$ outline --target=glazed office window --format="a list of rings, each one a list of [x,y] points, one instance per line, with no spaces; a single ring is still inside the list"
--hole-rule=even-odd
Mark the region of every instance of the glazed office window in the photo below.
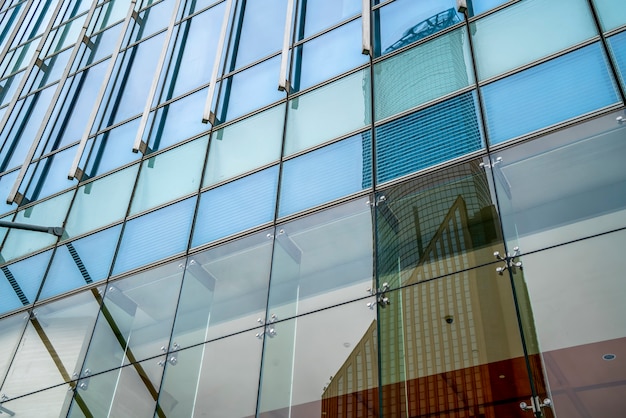
[[[274,248],[268,307],[268,319],[274,314],[281,320],[360,298],[366,295],[365,290],[373,285],[373,255],[372,216],[367,197],[363,197],[290,222],[278,224],[274,233]]]
[[[283,131],[285,105],[279,105],[216,131],[212,135],[206,170],[204,175],[203,188],[229,179],[278,160],[280,156]]]
[[[619,0],[593,0],[594,5],[598,14],[603,31],[608,31],[626,24],[626,11],[623,6],[623,3]]]
[[[468,4],[468,10],[470,17],[474,16],[494,8],[510,1],[511,0],[471,0],[467,2]]]
[[[14,397],[42,390],[65,382],[81,363],[85,341],[85,336],[91,334],[99,309],[99,304],[90,290],[55,302],[39,306],[33,310],[32,318],[28,323],[4,382],[3,387]],[[23,373],[31,367],[37,370],[37,374]]]
[[[106,173],[140,158],[141,153],[131,153],[132,142],[137,132],[139,125],[140,117],[97,135],[94,139],[90,138],[85,149],[91,151],[83,153],[83,159],[88,158],[86,165],[81,161],[80,167],[85,166],[84,173],[90,178]]]
[[[51,155],[31,164],[29,171],[33,174],[24,194],[29,202],[39,200],[75,185],[76,181],[67,179],[67,171],[71,164],[76,152],[75,146],[65,150]],[[22,185],[25,186],[27,183],[23,181]],[[26,179],[30,178],[27,175]]]
[[[105,95],[104,103],[108,102],[100,127],[102,129],[136,115],[143,111],[151,84],[156,70],[157,63],[164,39],[166,34],[161,33],[125,51],[123,55],[122,63],[116,67],[120,70],[110,78],[117,81],[114,86],[109,85],[108,89],[112,89],[109,95]],[[92,132],[99,126],[95,123]],[[102,106],[98,112],[104,111]]]
[[[235,26],[233,31],[231,45],[229,53],[229,71],[235,70],[258,60],[280,50],[282,46],[287,5],[287,0],[248,0],[238,7]]]
[[[18,211],[14,220],[15,222],[35,225],[54,226],[62,226],[74,192],[67,192],[65,193],[22,210]],[[22,230],[11,229],[8,233],[0,254],[6,262],[7,261],[32,253],[54,244],[58,237],[45,233]]]
[[[311,416],[344,416],[340,412],[353,411],[349,416],[372,418],[378,416],[378,362],[376,336],[376,313],[366,308],[364,299],[356,302],[346,304],[288,320],[279,320],[271,325],[277,334],[272,338],[265,336],[257,416],[291,416],[298,417]],[[322,362],[315,359],[326,359]]]
[[[390,305],[378,309],[381,409],[383,416],[421,416],[425,411],[436,416],[452,410],[470,414],[472,410],[494,416],[516,414],[519,409],[519,400],[532,396],[531,387],[510,282],[500,278],[493,264],[422,282],[414,283],[402,289],[386,292]],[[501,385],[503,381],[508,384],[506,394],[500,391],[484,390],[485,385]],[[447,384],[459,389],[449,392]],[[463,406],[458,403],[458,396],[463,396]],[[507,372],[493,373],[494,369]],[[539,361],[535,354],[534,363]]]
[[[45,0],[38,2],[33,2],[27,12],[27,16],[16,35],[14,45],[18,42],[23,43],[41,35],[44,31],[53,13],[55,8],[52,0]]]
[[[121,231],[121,225],[115,226],[72,242],[66,242],[57,247],[37,300],[42,300],[106,279],[109,273],[112,261]]]
[[[371,142],[370,135],[358,134],[349,138],[284,162],[283,166],[279,207],[279,217],[287,215],[358,192],[371,186]]]
[[[623,139],[626,134],[626,126],[619,124],[616,118],[624,115],[622,110],[568,129],[493,155],[491,159],[501,158],[501,162],[494,167],[495,186],[499,199],[504,233],[510,248],[518,246],[526,253],[565,242],[578,240],[626,226],[626,199],[622,191],[626,178],[626,170],[621,160],[626,148]]]
[[[17,177],[19,170],[15,170],[8,173],[3,174],[0,178],[0,199],[6,199],[10,192]],[[0,213],[4,213],[14,209],[14,207],[4,204],[0,204]],[[1,235],[0,238],[1,241]]]
[[[474,92],[468,92],[383,125],[376,128],[376,140],[377,182],[381,183],[440,163],[483,148],[483,140],[477,114],[478,106]]]
[[[466,31],[461,28],[374,65],[374,81],[375,115],[377,121],[448,94],[468,86],[474,83],[474,77],[469,56],[469,49]]]
[[[600,44],[596,43],[554,59],[485,86],[482,90],[490,142],[496,144],[616,103],[618,99],[615,89],[615,83],[608,70],[607,63]]]
[[[322,143],[363,127],[369,124],[371,119],[370,80],[369,69],[365,69],[319,88],[289,101],[288,114],[284,155],[286,156]]]
[[[28,316],[22,312],[0,319],[0,343],[3,347],[7,347],[0,352],[0,375],[3,379],[9,367],[14,354],[15,349],[17,346],[25,328]],[[1,291],[4,299],[6,294],[4,286],[4,280],[0,280],[0,293]],[[5,311],[4,306],[1,311]],[[9,292],[11,291],[9,287]]]
[[[70,384],[63,384],[49,389],[26,396],[8,400],[3,402],[3,406],[12,411],[20,411],[20,414],[36,416],[43,410],[48,411],[54,411],[62,414],[66,397],[71,388]]]
[[[192,94],[153,111],[150,116],[153,122],[148,122],[148,127],[143,137],[150,135],[149,145],[153,152],[155,151],[180,142],[204,131],[209,127],[201,122],[201,114],[207,94],[207,89],[202,89]]]
[[[76,18],[75,18],[51,31],[42,50],[46,56],[53,54],[66,48],[78,41],[78,37],[84,24],[85,19],[87,15],[85,14]]]
[[[73,237],[118,221],[124,218],[137,174],[139,165],[136,164],[125,169],[83,185],[78,188],[76,195],[65,226],[68,237]],[[110,198],[115,195],[115,199]]]
[[[0,48],[5,48],[8,41],[10,39],[9,34],[11,34],[19,20],[20,13],[22,13],[22,6],[26,3],[23,2],[5,11],[4,16],[2,20],[2,24],[3,28],[0,32]]]
[[[479,79],[483,80],[524,65],[582,42],[598,34],[587,0],[555,0],[547,2],[540,0],[527,0],[513,5],[470,24]]]
[[[626,31],[610,37],[608,40],[609,47],[614,60],[616,62],[619,73],[621,83],[624,89],[626,89]]]
[[[80,50],[72,67],[72,71],[75,71],[111,55],[124,25],[121,22],[113,26],[89,36],[90,43],[88,47],[84,42],[79,46]]]
[[[145,38],[159,31],[164,29],[168,26],[172,13],[178,13],[173,8],[175,4],[175,0],[162,0],[142,10],[138,15],[139,18],[131,30],[130,41],[135,42]]]
[[[374,11],[373,20],[373,36],[375,48],[374,56],[380,56],[398,49],[459,23],[463,20],[463,15],[456,12],[456,2],[452,0],[439,0],[424,2],[416,2],[412,0],[397,0]]]
[[[265,318],[272,252],[272,229],[268,229],[188,257],[172,338],[179,346],[183,348],[207,341],[218,339],[260,326],[257,318]]]
[[[45,71],[37,71],[31,72],[30,77],[32,81],[27,82],[25,89],[29,93],[43,87],[59,81],[71,55],[72,49],[69,48],[43,61],[42,67],[45,68]],[[19,82],[19,78],[13,81]]]
[[[278,76],[280,73],[280,56],[276,56],[230,77],[221,82],[221,96],[216,115],[220,123],[223,123],[241,116],[277,101],[285,98],[286,93],[278,90],[277,85]]]
[[[3,290],[7,292],[2,294],[2,300],[0,304],[3,313],[13,309],[28,305],[33,303],[38,293],[48,264],[53,251],[49,250],[44,252],[22,260],[15,263],[6,265],[1,268],[0,279],[2,283]]]
[[[114,264],[113,274],[117,274],[184,252],[187,248],[196,201],[196,197],[192,197],[131,220],[127,221],[121,239],[117,257]]]
[[[5,78],[0,81],[0,86],[2,86],[2,90],[0,92],[0,106],[4,106],[10,102],[16,92],[19,85],[22,79],[25,75],[25,70],[18,73]]]
[[[167,364],[162,384],[159,406],[163,411],[169,411],[168,416],[216,416],[236,418],[250,417],[255,415],[260,369],[262,342],[254,336],[261,330],[256,329],[188,349],[177,352],[177,365]],[[237,402],[232,401],[232,393],[237,393]],[[191,366],[190,371],[186,370],[185,366]]]
[[[160,100],[162,102],[194,89],[209,82],[216,54],[217,45],[222,22],[225,11],[225,1],[183,22],[179,26],[169,63],[163,67],[167,69],[163,90]],[[201,119],[201,110],[197,119]]]
[[[149,158],[142,163],[129,214],[132,215],[150,209],[159,205],[199,190],[202,167],[205,159],[208,138],[205,136],[176,148]]]
[[[309,37],[332,26],[361,13],[361,2],[358,0],[318,0],[316,1],[303,1],[299,4],[297,28],[297,40],[301,40]]]
[[[449,167],[381,190],[376,197],[376,259],[378,287],[387,282],[392,289],[464,270],[494,261],[493,251],[503,251],[502,239],[496,208],[490,193],[490,176],[480,165],[481,160],[473,160],[468,163]]]
[[[33,40],[14,49],[8,52],[0,64],[0,74],[4,77],[17,72],[26,68],[35,52],[38,44],[38,40]]]
[[[357,19],[327,33],[313,39],[295,48],[291,85],[294,91],[302,90],[317,84],[369,62],[368,56],[361,54],[361,20]]]
[[[128,11],[130,4],[127,0],[111,0],[102,2],[94,12],[94,18],[91,20],[89,29],[96,31],[103,29],[121,21],[123,21]]]
[[[192,243],[193,247],[228,236],[271,221],[274,217],[278,177],[278,166],[274,166],[208,191],[201,194]]]

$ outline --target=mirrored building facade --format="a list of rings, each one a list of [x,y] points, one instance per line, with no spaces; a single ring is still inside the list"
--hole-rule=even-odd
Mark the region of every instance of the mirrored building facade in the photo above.
[[[626,239],[626,10],[621,0],[221,0],[0,0],[0,199],[0,317],[0,414],[18,417],[208,417],[232,418],[621,417],[626,405],[626,288],[621,258]],[[59,228],[48,233],[23,229],[14,223]]]

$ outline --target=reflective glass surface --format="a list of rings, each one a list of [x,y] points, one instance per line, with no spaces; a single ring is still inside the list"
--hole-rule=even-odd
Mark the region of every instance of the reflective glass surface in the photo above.
[[[6,312],[19,307],[27,305],[34,302],[40,288],[48,264],[53,253],[49,250],[18,262],[6,265],[0,268],[0,278],[3,292],[0,299],[2,312]]]
[[[6,373],[9,367],[25,327],[28,316],[23,312],[21,312],[4,318],[0,320],[0,373],[1,379],[4,379]],[[4,287],[2,288],[2,295],[6,295]]]
[[[304,1],[300,2],[299,16],[297,29],[298,33],[298,40],[304,39],[338,23],[346,19],[361,13],[361,2],[358,0],[316,0],[314,1]]]
[[[616,62],[622,86],[626,89],[626,32],[622,32],[618,34],[607,39],[613,57]]]
[[[29,183],[26,183],[28,179],[23,183],[22,190],[28,185],[25,194],[27,201],[35,201],[46,197],[76,184],[76,180],[69,180],[67,177],[68,167],[71,167],[72,162],[76,153],[76,147],[72,147],[61,152],[54,154],[39,161],[31,165],[33,173]]]
[[[593,2],[597,11],[603,30],[606,31],[616,28],[622,25],[626,24],[626,12],[620,0],[593,0]]]

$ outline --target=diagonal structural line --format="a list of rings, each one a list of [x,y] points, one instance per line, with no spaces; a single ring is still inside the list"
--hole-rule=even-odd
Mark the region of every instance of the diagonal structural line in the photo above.
[[[27,305],[30,303],[27,297],[26,297],[19,284],[7,266],[4,266],[0,268],[5,275],[10,284],[23,305]]]

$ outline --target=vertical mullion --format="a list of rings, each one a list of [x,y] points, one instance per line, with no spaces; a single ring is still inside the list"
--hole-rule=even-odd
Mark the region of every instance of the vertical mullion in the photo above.
[[[294,4],[294,0],[288,0],[286,13],[284,33],[283,36],[283,43],[281,55],[281,61],[278,88],[279,91],[289,91],[289,81],[287,76],[287,72],[289,53],[290,38],[292,34],[292,28]]]

